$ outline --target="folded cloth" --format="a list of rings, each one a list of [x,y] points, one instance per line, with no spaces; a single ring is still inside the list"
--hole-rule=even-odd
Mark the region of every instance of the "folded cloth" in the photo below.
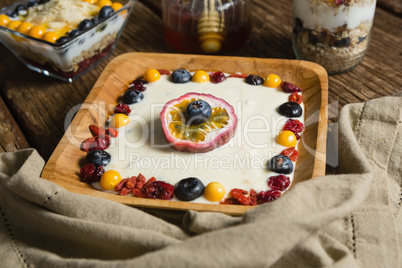
[[[227,267],[401,267],[402,218],[401,214],[402,180],[402,94],[392,97],[386,97],[361,104],[346,105],[341,111],[339,123],[339,174],[316,178],[296,184],[283,197],[250,210],[241,217],[234,217],[219,213],[181,212],[138,209],[103,199],[72,193],[39,177],[44,162],[35,150],[29,149],[11,153],[0,154],[0,266],[9,267]]]

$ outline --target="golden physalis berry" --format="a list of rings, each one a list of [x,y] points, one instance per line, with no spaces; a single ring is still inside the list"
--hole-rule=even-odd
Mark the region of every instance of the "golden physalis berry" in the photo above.
[[[278,75],[274,74],[269,74],[271,75],[268,75],[264,82],[264,86],[275,88],[273,87],[279,87],[281,84],[281,79]]]
[[[60,36],[57,33],[53,32],[47,32],[43,35],[42,39],[49,42],[54,43],[58,40]]]
[[[7,28],[8,28],[12,30],[17,30],[18,26],[19,27],[21,23],[21,21],[11,21],[7,24]]]
[[[96,4],[97,2],[97,0],[83,0],[81,1],[86,2],[90,4]]]
[[[111,127],[116,128],[118,128],[127,125],[130,121],[129,117],[127,115],[118,113],[113,116],[110,123]]]
[[[277,137],[277,143],[285,147],[295,147],[297,144],[297,139],[295,135],[292,131],[282,131]]]
[[[44,27],[36,25],[37,26],[34,26],[29,30],[28,35],[32,37],[40,39],[44,35],[46,31]]]
[[[149,69],[145,72],[144,76],[144,80],[148,82],[154,82],[160,79],[160,72],[158,70],[154,69]]]
[[[122,4],[117,2],[113,2],[111,6],[112,7],[114,11],[116,11],[122,8],[124,6]]]
[[[114,189],[114,188],[122,179],[122,177],[119,172],[118,172],[114,170],[108,170],[101,176],[100,183],[101,187],[105,190],[109,190]]]
[[[17,31],[24,34],[28,34],[28,33],[33,26],[31,23],[27,22],[22,22],[17,29]]]
[[[217,182],[210,182],[205,188],[204,193],[204,197],[208,200],[212,202],[216,202],[222,200],[224,197],[226,193],[226,191],[224,187],[221,183]]]
[[[10,20],[8,16],[4,14],[0,14],[0,26],[7,26],[7,25],[10,21]]]
[[[208,73],[202,70],[198,70],[193,74],[192,79],[192,81],[195,82],[200,83],[204,83],[210,81],[210,77]]]
[[[105,6],[111,6],[112,4],[113,3],[109,0],[98,0],[97,5],[101,8]]]

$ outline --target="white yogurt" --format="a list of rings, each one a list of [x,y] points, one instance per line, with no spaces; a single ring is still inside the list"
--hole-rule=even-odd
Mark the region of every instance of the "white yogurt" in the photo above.
[[[315,30],[319,30],[323,28],[327,29],[331,31],[335,31],[337,27],[347,24],[349,29],[352,29],[364,22],[371,21],[374,16],[376,4],[375,0],[370,1],[368,5],[364,1],[355,3],[349,6],[341,5],[337,7],[332,7],[326,4],[317,4],[309,0],[293,0],[294,8],[294,14],[295,18],[299,18],[303,23],[304,28]]]
[[[219,84],[190,82],[185,84],[175,84],[167,80],[169,76],[163,75],[160,80],[147,85],[143,100],[139,103],[131,105],[130,123],[118,129],[119,133],[118,137],[112,140],[111,146],[107,150],[112,156],[111,162],[105,169],[118,171],[123,178],[135,176],[141,173],[148,179],[154,177],[158,180],[162,180],[174,185],[181,179],[189,177],[197,177],[206,185],[211,182],[216,181],[222,183],[226,189],[227,197],[230,190],[234,188],[240,188],[248,191],[253,188],[257,193],[263,190],[269,190],[267,180],[270,176],[279,175],[266,168],[267,161],[272,157],[281,153],[284,147],[276,143],[276,137],[288,119],[277,112],[277,108],[282,104],[288,101],[289,94],[285,93],[279,88],[270,88],[263,86],[253,86],[245,83],[244,79],[230,78]],[[189,92],[207,93],[223,99],[233,106],[238,119],[236,134],[228,144],[209,152],[197,154],[177,151],[169,147],[166,143],[162,129],[159,115],[165,103]],[[203,203],[211,203],[202,196],[192,202]],[[297,119],[304,123],[303,116]],[[293,180],[293,173],[288,176]]]

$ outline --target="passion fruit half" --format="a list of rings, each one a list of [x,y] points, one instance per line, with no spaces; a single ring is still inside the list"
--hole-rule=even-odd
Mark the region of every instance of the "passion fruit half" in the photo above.
[[[167,102],[160,113],[163,132],[168,143],[172,148],[179,151],[195,153],[203,153],[211,151],[225,144],[231,140],[235,133],[237,124],[237,117],[232,106],[224,100],[216,97],[210,94],[194,93],[188,93],[178,98]],[[186,119],[186,110],[188,105],[197,100],[202,100],[206,102],[211,106],[212,110],[210,117],[204,122],[197,124],[193,124]]]

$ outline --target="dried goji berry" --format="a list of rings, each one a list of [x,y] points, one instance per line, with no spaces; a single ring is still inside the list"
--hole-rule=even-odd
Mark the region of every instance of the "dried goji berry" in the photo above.
[[[126,187],[130,189],[131,189],[135,188],[136,184],[136,176],[135,176],[128,178],[128,179],[126,183]]]
[[[292,147],[285,149],[279,154],[286,156],[288,156],[292,154],[295,149],[295,147]]]
[[[118,136],[118,131],[115,129],[111,127],[109,127],[106,129],[106,133],[112,137],[115,138]]]
[[[136,181],[136,188],[140,189],[143,188],[144,185],[146,181],[145,175],[144,177],[141,173],[137,176]]]
[[[146,184],[145,182],[142,188],[144,188],[149,187],[147,186],[156,181],[156,179],[157,178],[154,177],[150,178],[147,182],[146,180]]]
[[[231,196],[242,204],[245,205],[249,205],[250,203],[250,198],[246,196],[245,196],[248,192],[244,190],[236,188],[235,188],[231,190],[230,193]]]
[[[285,190],[289,187],[290,183],[290,178],[284,175],[281,174],[276,176],[271,176],[268,180],[268,186],[273,190],[278,190],[283,191]]]
[[[220,204],[229,204],[236,205],[240,205],[241,203],[235,199],[230,197],[231,198],[227,198],[220,202]]]
[[[298,160],[298,156],[299,154],[297,150],[294,150],[291,155],[287,156],[292,160],[290,161],[296,162]]]
[[[236,74],[230,74],[229,77],[241,78],[245,78],[249,75],[247,74],[240,74],[234,73]]]
[[[302,89],[288,82],[281,82],[281,86],[282,90],[286,93],[300,92],[304,91]]]
[[[102,137],[106,135],[106,131],[104,127],[95,125],[90,125],[89,128],[91,132],[93,135],[94,136],[98,136]]]
[[[114,190],[117,192],[121,190],[125,185],[125,184],[128,179],[129,178],[124,178],[126,179],[122,179],[115,187]]]
[[[140,190],[142,189],[134,188],[136,189],[132,189],[132,192],[134,197],[141,197],[145,198],[147,197],[145,193],[142,191]]]
[[[120,190],[119,195],[124,196],[128,195],[131,191],[132,193],[131,189],[124,187]]]
[[[258,205],[257,204],[257,194],[255,190],[251,189],[250,192],[249,197],[250,201],[249,205],[252,206]]]
[[[301,104],[303,100],[302,95],[300,95],[296,92],[293,92],[289,97],[289,101],[291,102],[295,102],[299,104]]]
[[[103,137],[96,137],[95,140],[90,147],[90,150],[105,150],[110,147],[109,146],[111,142],[110,137],[108,137],[107,135]]]
[[[81,148],[83,150],[87,152],[88,152],[93,149],[93,143],[94,143],[96,139],[95,137],[90,137],[92,138],[88,138],[82,143]]]

